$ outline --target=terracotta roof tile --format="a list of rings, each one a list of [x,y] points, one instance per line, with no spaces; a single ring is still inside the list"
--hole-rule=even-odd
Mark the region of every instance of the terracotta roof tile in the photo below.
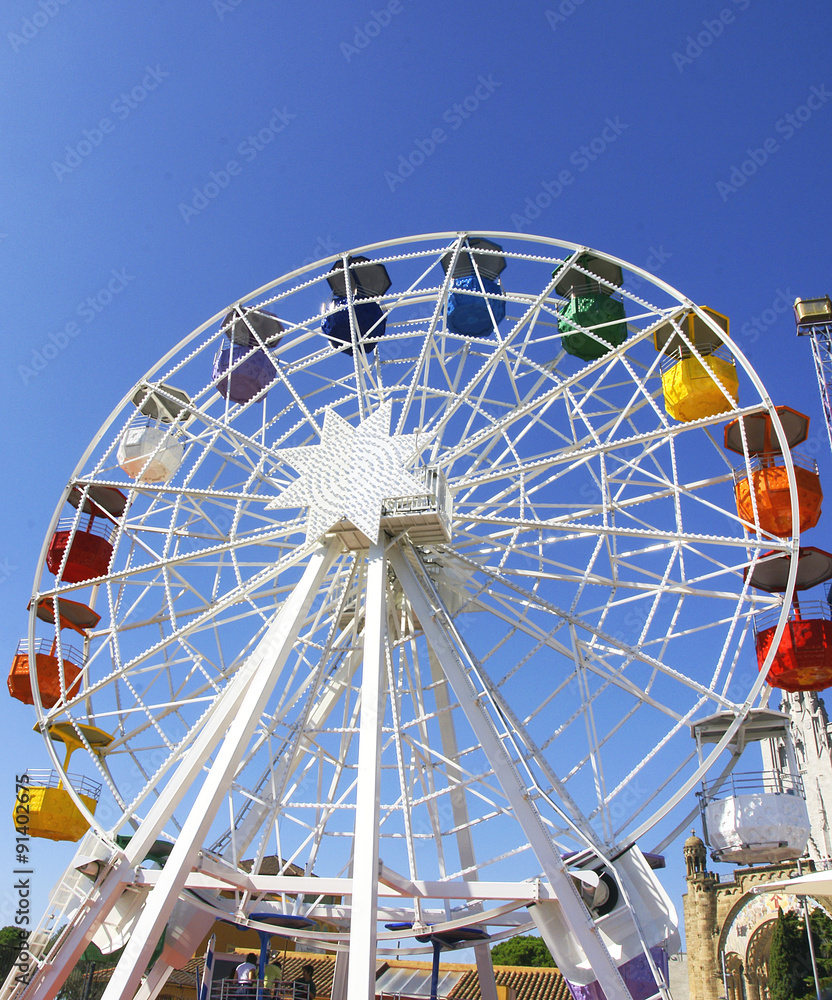
[[[278,856],[270,855],[261,859],[259,870],[259,874],[264,875],[275,875],[279,873],[289,876],[304,876],[304,869],[294,864],[282,861]],[[250,872],[254,863],[253,859],[247,859],[240,862],[239,867],[246,872]]]
[[[509,987],[515,991],[517,1000],[572,1000],[564,976],[555,968],[495,966],[495,978],[498,985]],[[280,956],[284,980],[299,978],[303,964],[311,964],[318,1000],[324,1000],[331,995],[335,961],[334,955],[300,952],[287,952]],[[201,956],[190,960],[182,970],[174,970],[161,996],[167,996],[172,1000],[179,1000],[185,996],[193,996],[196,982],[201,976],[203,961]],[[448,1000],[482,1000],[476,967],[466,967],[463,975],[450,992]],[[112,968],[96,971],[95,978],[105,980],[112,974]],[[426,963],[396,962],[395,965],[422,966]],[[387,962],[379,963],[379,974],[388,966]]]
[[[495,978],[498,985],[509,987],[515,991],[517,1000],[571,1000],[567,984],[560,972],[555,968],[539,968],[495,966]],[[472,969],[467,972],[450,993],[451,1000],[480,1000],[481,994],[476,969]]]

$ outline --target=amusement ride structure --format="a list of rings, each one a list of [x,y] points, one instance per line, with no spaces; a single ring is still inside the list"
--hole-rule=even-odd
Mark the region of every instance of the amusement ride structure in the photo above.
[[[794,305],[797,335],[810,337],[816,374],[819,387],[823,411],[831,448],[832,448],[832,301],[828,295],[814,299],[797,299]]]
[[[18,793],[15,821],[32,835],[81,841],[29,945],[35,968],[27,984],[7,979],[2,998],[51,1000],[90,941],[107,953],[123,949],[103,998],[153,998],[199,948],[218,918],[335,953],[339,996],[373,997],[377,956],[474,947],[483,997],[496,1000],[488,943],[537,927],[577,998],[644,998],[666,992],[666,956],[678,947],[677,916],[657,877],[661,850],[689,825],[694,791],[720,761],[705,802],[714,846],[727,857],[798,856],[806,847],[805,803],[791,757],[757,788],[730,786],[731,769],[746,743],[781,734],[784,717],[766,708],[770,684],[826,686],[831,664],[802,663],[797,590],[832,575],[832,559],[798,544],[821,510],[817,469],[791,452],[807,436],[808,418],[773,402],[730,336],[728,319],[624,261],[573,243],[509,234],[444,233],[379,243],[299,268],[218,312],[175,346],[126,395],[83,455],[56,510],[9,683],[12,696],[31,705],[53,763]],[[770,822],[749,832],[736,801],[764,795]],[[826,620],[812,632],[826,643]]]

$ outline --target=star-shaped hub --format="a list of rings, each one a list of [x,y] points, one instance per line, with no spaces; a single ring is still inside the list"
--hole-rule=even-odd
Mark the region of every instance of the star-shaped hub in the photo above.
[[[267,509],[309,507],[307,526],[307,542],[317,539],[341,519],[347,519],[371,541],[378,542],[383,499],[423,495],[426,491],[425,485],[404,467],[414,459],[417,449],[417,434],[389,436],[393,402],[387,401],[356,428],[331,409],[326,409],[320,445],[282,449],[276,453],[280,459],[301,473],[301,477],[267,505]]]

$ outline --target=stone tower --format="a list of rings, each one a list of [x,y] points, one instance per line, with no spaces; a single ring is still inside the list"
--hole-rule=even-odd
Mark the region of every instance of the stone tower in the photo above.
[[[693,831],[683,846],[686,869],[687,894],[683,898],[683,908],[687,945],[690,996],[696,1000],[716,1000],[721,992],[716,963],[715,937],[718,933],[717,920],[717,896],[715,891],[719,884],[719,876],[707,871],[707,851],[704,843]]]
[[[811,834],[808,847],[809,855],[818,867],[824,867],[832,858],[832,835],[829,812],[832,807],[832,734],[824,702],[817,692],[785,693],[779,709],[789,715],[792,740],[799,772],[803,782],[811,826]],[[766,741],[762,744],[764,769],[787,770],[785,752],[782,741]]]

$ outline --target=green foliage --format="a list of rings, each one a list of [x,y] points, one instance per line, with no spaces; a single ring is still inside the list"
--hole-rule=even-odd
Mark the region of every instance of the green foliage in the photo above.
[[[816,908],[810,912],[810,925],[813,937],[819,973],[819,976],[832,976],[832,921],[821,908]]]
[[[496,945],[491,949],[492,964],[497,965],[540,967],[555,967],[556,965],[547,947],[540,937],[532,936],[517,936]]]
[[[17,927],[7,925],[0,929],[0,983],[4,980],[20,952],[24,941]]]
[[[20,933],[19,929],[11,925],[6,925],[0,929],[0,948],[5,948],[9,946],[13,946],[17,947],[20,941]]]
[[[811,958],[804,919],[796,913],[783,914],[779,912],[773,935],[769,963],[769,983],[771,1000],[797,1000],[804,997],[813,997],[816,991],[811,963]],[[818,907],[810,913],[809,920],[813,938],[818,974],[822,988],[825,981],[832,980],[832,920]]]
[[[808,950],[805,933],[801,935],[801,922],[796,913],[778,911],[778,916],[773,933],[769,962],[769,987],[771,1000],[794,1000],[803,994],[802,970],[800,961],[804,947]]]
[[[97,969],[116,965],[122,954],[123,948],[106,955],[102,953],[98,947],[91,941],[85,949],[81,957],[81,962],[94,962]]]

